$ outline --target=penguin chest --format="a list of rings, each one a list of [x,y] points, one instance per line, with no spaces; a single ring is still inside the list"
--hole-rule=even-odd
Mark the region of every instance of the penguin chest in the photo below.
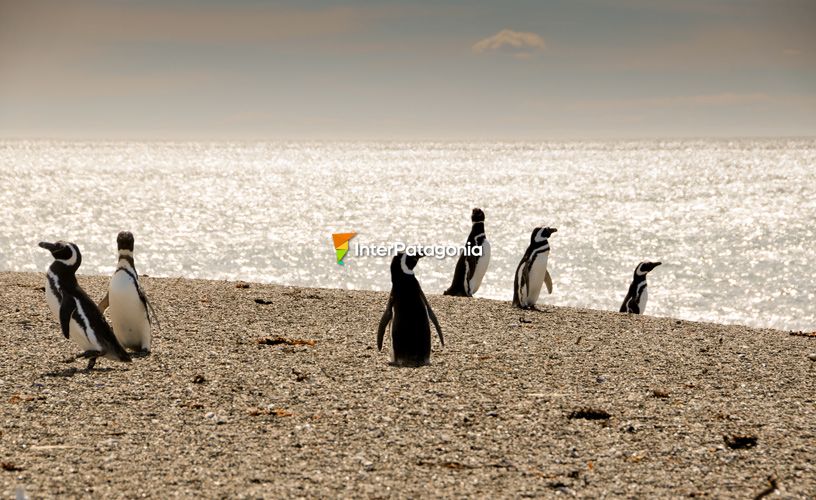
[[[56,281],[56,277],[53,277],[49,274],[47,274],[45,286],[46,301],[50,309],[58,321],[59,320],[60,298],[58,298],[54,291],[55,287],[58,289],[58,285]]]
[[[490,243],[485,238],[481,246],[482,250],[482,255],[477,258],[476,267],[473,275],[469,283],[469,287],[471,295],[475,293],[479,288],[483,279],[489,264],[491,248],[490,247]]]
[[[641,315],[645,312],[646,302],[647,304],[648,293],[646,283],[645,285],[645,281],[641,289],[638,303],[638,307]]]
[[[137,287],[130,275],[123,271],[117,271],[112,278],[109,287],[109,308],[111,320],[115,336],[123,347],[137,349],[150,349],[151,326],[148,317],[148,313],[140,297]]]
[[[529,270],[527,286],[520,286],[521,290],[519,297],[522,305],[529,306],[535,305],[538,299],[547,271],[548,256],[549,252],[542,252],[535,256]],[[519,272],[523,272],[523,267]],[[518,279],[521,280],[521,275]]]
[[[69,339],[77,345],[82,350],[103,351],[100,343],[97,337],[97,333],[92,326],[85,308],[80,301],[76,300],[76,308],[71,317],[69,324]]]
[[[59,328],[61,299],[57,296],[56,292],[59,292],[59,282],[57,277],[49,273],[46,278],[45,289],[46,301],[56,320]],[[88,340],[80,324],[72,317],[69,323],[69,339],[77,345],[81,350],[93,350],[97,348]]]

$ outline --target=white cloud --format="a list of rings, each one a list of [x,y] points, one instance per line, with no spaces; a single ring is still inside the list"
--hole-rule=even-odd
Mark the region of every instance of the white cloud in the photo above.
[[[517,58],[528,58],[532,56],[534,52],[543,50],[547,47],[542,37],[535,33],[527,32],[519,32],[508,29],[504,29],[493,35],[477,42],[472,47],[473,52],[479,54],[494,52],[501,52],[510,54]]]

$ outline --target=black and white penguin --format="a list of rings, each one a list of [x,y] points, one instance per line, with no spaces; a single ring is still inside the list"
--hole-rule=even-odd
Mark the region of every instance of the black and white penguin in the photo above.
[[[102,357],[124,362],[131,362],[130,357],[117,340],[110,326],[96,305],[78,284],[75,274],[82,262],[81,254],[78,247],[73,243],[61,241],[54,243],[40,242],[39,246],[50,251],[55,260],[49,267],[46,274],[46,302],[59,321],[63,335],[84,350],[78,357],[89,358],[87,370],[91,370],[94,366],[97,358]]]
[[[486,237],[484,224],[485,218],[484,212],[479,208],[474,208],[472,212],[472,229],[467,239],[466,246],[473,254],[473,249],[481,246],[481,252],[479,256],[474,255],[466,256],[464,252],[460,255],[456,265],[452,283],[443,295],[471,297],[479,288],[489,264],[491,247]]]
[[[634,272],[633,280],[629,288],[626,296],[620,308],[620,312],[624,312],[638,314],[644,313],[648,296],[647,289],[646,274],[662,263],[660,262],[640,262],[637,266]]]
[[[109,308],[112,326],[116,337],[124,348],[145,353],[150,352],[153,310],[146,295],[140,284],[134,261],[134,238],[131,232],[123,231],[117,235],[118,257],[117,268],[110,281],[108,292],[99,304],[99,309],[103,312]]]
[[[414,274],[414,269],[421,255],[408,255],[400,252],[392,260],[390,268],[392,284],[392,288],[385,311],[378,326],[377,339],[378,350],[381,350],[386,327],[391,323],[391,334],[393,350],[393,364],[397,366],[406,366],[417,367],[429,364],[431,351],[431,335],[429,321],[433,322],[441,343],[444,347],[444,341],[441,328]]]
[[[548,293],[552,294],[552,280],[547,268],[550,247],[548,240],[549,236],[558,231],[556,228],[544,227],[537,227],[532,232],[529,245],[517,268],[514,279],[514,286],[513,305],[525,309],[535,308],[541,289],[542,283],[546,286]]]

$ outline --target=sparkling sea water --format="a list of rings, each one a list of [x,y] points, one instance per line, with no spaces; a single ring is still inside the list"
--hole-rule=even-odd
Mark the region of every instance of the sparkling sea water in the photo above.
[[[337,265],[331,233],[358,232],[351,246],[390,243],[464,245],[473,206],[485,210],[487,236],[492,245],[492,261],[477,296],[511,300],[514,271],[536,225],[556,226],[549,263],[554,285],[553,295],[543,294],[538,303],[617,311],[639,260],[659,260],[664,263],[649,275],[649,315],[809,331],[816,328],[816,249],[816,139],[740,140],[474,143],[392,142],[295,142],[241,143],[0,141],[0,271],[43,271],[51,261],[49,253],[37,247],[37,241],[62,239],[77,242],[83,253],[82,274],[109,274],[116,264],[116,232],[125,229],[134,232],[136,264],[142,275],[239,280],[317,287],[389,290],[389,258],[347,256],[345,266]],[[456,258],[421,260],[416,273],[426,294],[441,294],[450,283]]]

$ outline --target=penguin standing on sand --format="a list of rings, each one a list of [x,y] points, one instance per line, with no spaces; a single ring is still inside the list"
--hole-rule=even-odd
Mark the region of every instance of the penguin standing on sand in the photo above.
[[[410,255],[400,252],[392,260],[390,268],[392,284],[392,288],[385,311],[378,326],[377,339],[378,350],[381,350],[386,327],[391,323],[391,334],[393,350],[393,364],[397,366],[406,366],[417,367],[429,364],[431,349],[431,335],[429,321],[433,322],[441,343],[444,347],[444,340],[440,326],[414,274],[414,269],[421,255]]]
[[[123,231],[117,235],[118,257],[118,265],[110,281],[108,292],[99,304],[99,309],[103,312],[110,306],[111,321],[115,335],[123,347],[146,354],[150,352],[152,321],[152,308],[140,284],[134,261],[134,238],[131,232]]]
[[[78,247],[73,243],[60,241],[55,243],[40,242],[38,246],[50,251],[55,260],[48,268],[46,276],[46,300],[53,313],[57,316],[63,335],[84,350],[77,358],[90,358],[86,370],[92,370],[98,357],[105,357],[117,361],[130,362],[131,358],[118,342],[111,328],[96,305],[78,284],[75,274],[81,264],[81,254]]]
[[[647,289],[646,274],[662,263],[660,262],[640,262],[637,266],[634,272],[634,277],[626,296],[620,308],[620,312],[624,312],[638,314],[644,313],[647,301]]]
[[[485,216],[483,210],[474,207],[471,218],[473,224],[465,246],[472,253],[467,257],[464,252],[460,255],[455,268],[452,284],[444,293],[444,295],[472,297],[479,288],[488,266],[490,258],[490,244],[486,237],[484,225]],[[480,255],[472,255],[479,252],[476,248],[480,248]]]
[[[542,282],[546,285],[548,293],[552,294],[552,280],[547,268],[548,259],[550,247],[548,241],[550,235],[557,232],[557,228],[539,227],[534,229],[531,235],[530,243],[523,257],[519,263],[515,274],[514,283],[513,305],[523,309],[534,309],[541,290]]]

